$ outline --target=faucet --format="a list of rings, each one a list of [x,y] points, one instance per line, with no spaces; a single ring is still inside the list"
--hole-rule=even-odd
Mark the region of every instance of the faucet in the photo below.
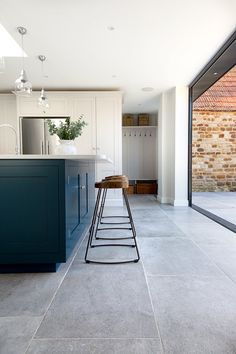
[[[15,128],[13,128],[15,127],[9,124],[0,124],[0,128],[5,127],[7,127],[13,130],[15,134],[15,151],[17,156],[19,153],[18,140],[17,136],[17,132]]]

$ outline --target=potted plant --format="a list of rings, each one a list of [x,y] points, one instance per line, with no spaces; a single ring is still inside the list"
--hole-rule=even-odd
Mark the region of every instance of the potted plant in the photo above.
[[[60,121],[59,125],[57,126],[52,120],[48,119],[47,120],[47,121],[49,132],[52,135],[56,134],[59,138],[59,141],[61,145],[62,146],[58,149],[60,153],[75,154],[77,151],[76,147],[74,144],[74,139],[81,135],[83,129],[87,124],[83,119],[83,115],[82,115],[76,120],[71,122],[70,118],[68,116],[64,121]]]

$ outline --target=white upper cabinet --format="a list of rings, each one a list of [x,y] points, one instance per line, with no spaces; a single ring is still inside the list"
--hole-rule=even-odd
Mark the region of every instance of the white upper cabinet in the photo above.
[[[122,153],[121,142],[122,138],[121,125],[121,94],[117,92],[113,94],[115,95],[102,94],[96,97],[96,114],[97,130],[97,154],[104,154],[113,161],[109,164],[102,163],[97,165],[97,179],[99,180],[103,178],[108,175],[121,174],[122,169],[121,162]]]
[[[17,97],[17,106],[18,116],[21,117],[31,117],[35,116],[40,117],[44,117],[64,116],[66,115],[67,101],[65,97],[61,93],[55,94],[47,93],[50,105],[49,108],[45,109],[38,105],[38,100],[40,93],[41,92],[35,92],[29,97]]]
[[[76,147],[77,145],[77,150],[79,154],[89,154],[96,155],[96,131],[95,108],[95,97],[81,97],[81,94],[76,97],[68,97],[67,102],[67,113],[71,118],[72,121],[76,120],[82,115],[84,120],[87,124],[82,131],[82,135],[75,139]]]
[[[0,127],[0,154],[16,154],[16,148],[19,148],[19,143],[18,136],[14,131],[18,132],[17,120],[16,107],[16,99],[15,95],[9,94],[0,94],[0,125],[4,124],[8,124],[12,127],[6,126]]]

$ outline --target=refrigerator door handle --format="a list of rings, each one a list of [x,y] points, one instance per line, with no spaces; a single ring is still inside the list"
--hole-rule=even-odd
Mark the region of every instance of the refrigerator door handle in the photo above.
[[[43,141],[41,139],[40,143],[41,141],[41,155],[45,154],[44,153]]]

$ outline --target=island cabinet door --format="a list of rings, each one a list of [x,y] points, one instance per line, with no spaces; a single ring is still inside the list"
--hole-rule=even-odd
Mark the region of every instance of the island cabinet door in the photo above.
[[[1,198],[0,207],[0,264],[12,262],[17,263],[36,263],[40,259],[40,263],[63,261],[64,257],[63,250],[63,228],[61,224],[64,215],[60,215],[60,206],[61,201],[59,181],[59,169],[57,165],[51,166],[44,162],[33,163],[28,161],[15,162],[13,161],[8,162],[1,161],[0,166],[0,194]]]
[[[75,230],[79,224],[80,222],[80,210],[79,206],[80,192],[79,185],[80,187],[80,178],[79,169],[78,165],[69,165],[66,169],[66,227],[67,239],[71,239]]]

